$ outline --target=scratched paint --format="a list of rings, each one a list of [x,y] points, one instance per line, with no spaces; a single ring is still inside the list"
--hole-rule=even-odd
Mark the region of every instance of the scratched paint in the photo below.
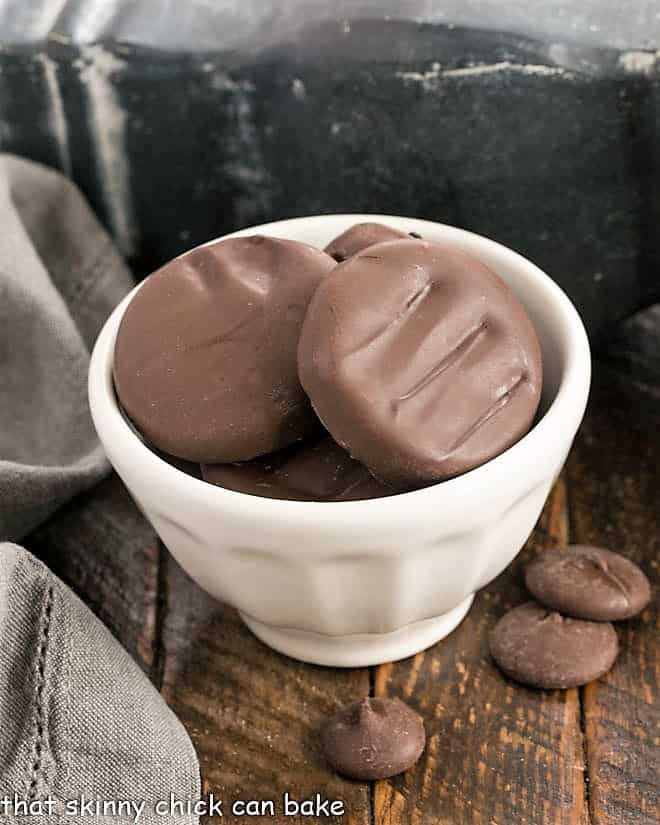
[[[131,194],[129,166],[126,148],[127,117],[122,107],[114,83],[125,67],[125,62],[99,44],[81,48],[81,59],[77,62],[86,100],[90,131],[92,136],[97,171],[101,182],[111,230],[123,254],[130,257],[136,247],[136,223]]]
[[[249,81],[236,81],[224,72],[216,71],[211,79],[211,87],[215,89],[229,94],[229,102],[225,104],[226,114],[233,126],[224,143],[224,155],[223,170],[227,177],[234,182],[239,193],[234,197],[234,207],[240,224],[244,224],[264,214],[268,214],[271,207],[271,190],[268,173],[263,158],[259,133],[255,125],[252,100],[256,87]],[[212,63],[207,71],[215,71]]]
[[[69,143],[69,133],[64,105],[58,78],[58,68],[56,62],[46,54],[39,54],[36,59],[42,69],[47,95],[47,116],[50,130],[57,145],[60,167],[66,175],[71,176],[71,159]]]
[[[533,76],[552,76],[573,77],[572,72],[560,66],[551,66],[540,64],[520,64],[509,61],[501,61],[493,64],[476,64],[458,68],[449,69],[443,68],[439,62],[432,63],[430,69],[424,72],[396,72],[395,76],[405,81],[420,83],[426,89],[435,88],[441,80],[468,77],[480,77],[486,75],[502,73],[512,73]]]

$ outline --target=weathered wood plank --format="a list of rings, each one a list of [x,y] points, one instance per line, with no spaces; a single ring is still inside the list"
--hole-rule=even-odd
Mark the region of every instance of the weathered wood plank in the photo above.
[[[419,710],[426,721],[428,746],[418,765],[400,777],[375,784],[375,825],[583,825],[588,822],[585,800],[583,748],[578,690],[540,692],[516,685],[503,677],[490,661],[486,636],[504,610],[527,599],[520,574],[522,562],[538,549],[567,541],[566,490],[562,480],[558,481],[531,540],[519,558],[496,581],[478,595],[469,616],[447,639],[411,659],[377,668],[376,695],[399,695]]]
[[[116,475],[112,475],[90,491],[81,495],[60,510],[22,543],[62,578],[99,617],[145,670],[153,675],[157,612],[157,586],[160,551],[155,533],[133,503],[125,488]]]
[[[655,588],[656,600],[639,618],[617,624],[621,645],[620,659],[609,674],[583,689],[583,709],[587,748],[589,804],[593,825],[656,825],[660,820],[660,650],[658,645],[660,619],[658,611],[657,592],[660,555],[660,418],[654,403],[645,408],[637,390],[633,396],[614,374],[602,376],[595,385],[589,411],[567,467],[571,493],[571,518],[575,541],[604,545],[631,558],[645,570]]]
[[[604,544],[638,561],[656,585],[660,555],[660,415],[656,404],[643,413],[638,389],[633,396],[612,375],[600,373],[587,417],[568,464],[569,506],[564,481],[557,484],[526,550],[514,564],[478,597],[468,618],[450,637],[416,658],[374,669],[376,695],[400,695],[423,713],[430,741],[420,764],[403,776],[375,784],[372,794],[375,825],[621,825],[654,825],[660,818],[657,766],[659,708],[658,613],[650,608],[639,619],[618,625],[623,651],[612,673],[582,690],[582,712],[578,692],[530,691],[503,678],[490,662],[485,634],[508,607],[527,599],[519,570],[535,551],[567,541],[570,515],[571,540]],[[347,815],[330,821],[366,825],[372,816],[369,785],[344,781],[328,770],[318,749],[318,729],[326,712],[369,691],[369,672],[317,668],[296,663],[267,649],[244,628],[234,611],[213,601],[195,586],[162,549],[116,477],[112,477],[59,512],[24,542],[88,603],[155,680],[191,734],[201,760],[205,788],[226,800],[274,798],[281,814],[281,795],[288,790],[298,801],[317,793],[346,802]],[[280,816],[249,819],[266,823],[310,821]],[[247,821],[225,812],[224,823]]]
[[[162,693],[187,728],[199,753],[205,790],[225,800],[274,799],[279,813],[274,817],[252,817],[249,822],[274,824],[319,821],[295,817],[283,818],[281,800],[285,791],[299,801],[320,792],[325,798],[344,800],[347,815],[322,820],[347,825],[366,825],[370,820],[369,785],[345,781],[331,772],[320,755],[318,731],[325,716],[339,705],[369,693],[368,669],[340,670],[305,665],[271,651],[250,634],[233,610],[212,600],[188,578],[173,560],[168,557],[162,643]],[[232,816],[225,804],[223,823],[244,822],[248,819]]]

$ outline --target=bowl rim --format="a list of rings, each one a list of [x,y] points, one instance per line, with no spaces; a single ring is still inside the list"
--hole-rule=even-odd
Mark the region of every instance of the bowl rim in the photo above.
[[[118,327],[128,304],[141,285],[137,285],[113,310],[99,333],[90,358],[88,390],[91,415],[106,453],[114,452],[105,445],[119,441],[134,451],[135,459],[152,478],[158,473],[164,485],[177,486],[178,491],[223,512],[245,517],[266,519],[272,524],[296,520],[302,525],[336,528],[343,524],[370,522],[379,526],[391,522],[394,510],[398,521],[439,505],[449,507],[479,502],[486,491],[500,491],[505,483],[507,488],[540,465],[537,457],[558,445],[553,433],[572,428],[571,441],[582,417],[588,397],[591,373],[591,359],[587,334],[579,314],[565,292],[548,275],[522,255],[491,239],[447,224],[411,217],[363,213],[311,215],[251,226],[216,238],[199,245],[203,247],[223,239],[260,233],[277,236],[278,230],[285,230],[287,237],[301,223],[336,224],[337,233],[354,223],[376,221],[424,233],[424,228],[442,229],[447,241],[470,242],[506,258],[511,267],[524,270],[560,313],[565,333],[565,364],[558,389],[541,419],[516,443],[482,465],[459,476],[419,489],[374,499],[332,502],[282,500],[256,496],[216,486],[171,465],[145,444],[124,418],[117,401],[112,378],[112,360]],[[523,486],[529,489],[529,479]]]

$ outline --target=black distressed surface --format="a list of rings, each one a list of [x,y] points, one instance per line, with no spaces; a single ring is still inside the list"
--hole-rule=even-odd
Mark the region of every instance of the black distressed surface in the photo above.
[[[289,216],[322,212],[359,211],[404,214],[449,222],[484,234],[515,248],[542,266],[573,297],[598,347],[610,338],[611,324],[660,298],[658,222],[658,159],[660,72],[653,52],[620,53],[610,49],[546,43],[517,35],[396,20],[318,22],[274,46],[217,51],[171,51],[113,42],[77,46],[61,33],[43,43],[6,45],[0,53],[0,147],[69,170],[117,238],[138,272],[144,273],[188,247],[238,227]]]

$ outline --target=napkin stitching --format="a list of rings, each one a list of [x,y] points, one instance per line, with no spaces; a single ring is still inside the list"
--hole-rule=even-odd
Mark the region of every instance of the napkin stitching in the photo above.
[[[28,795],[29,800],[35,800],[39,781],[42,774],[42,760],[45,743],[45,715],[44,702],[45,674],[54,598],[54,587],[52,583],[47,589],[42,621],[42,626],[40,636],[40,644],[37,663],[37,680],[35,698],[36,711],[35,728],[35,742],[33,750],[33,760]]]
[[[72,739],[71,713],[72,707],[72,702],[71,681],[73,652],[72,654],[73,645],[69,644],[67,639],[66,671],[65,678],[65,708],[64,731],[65,765],[64,774],[61,785],[61,795],[64,799],[66,795],[71,775]],[[63,617],[65,621],[65,626],[69,626],[69,606],[67,600],[62,597],[61,601],[63,608]],[[66,816],[60,818],[60,825],[69,825],[70,819]]]

